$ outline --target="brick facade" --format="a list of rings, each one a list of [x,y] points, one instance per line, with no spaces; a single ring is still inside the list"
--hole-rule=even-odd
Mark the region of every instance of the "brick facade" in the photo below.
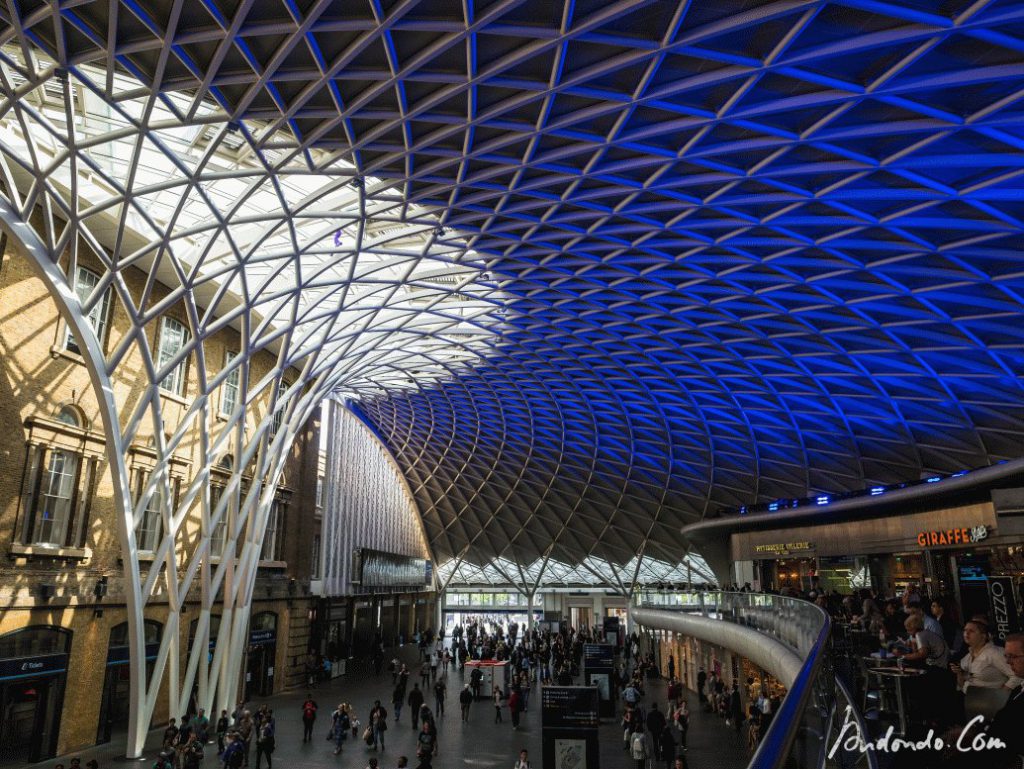
[[[96,398],[83,360],[65,349],[66,332],[56,306],[16,244],[5,239],[0,272],[0,462],[0,618],[0,635],[33,625],[51,625],[73,631],[57,750],[59,755],[95,744],[111,629],[126,620],[119,544],[115,526],[112,479],[102,455],[104,437]],[[279,489],[288,502],[279,562],[260,571],[253,599],[253,612],[273,611],[278,617],[274,690],[301,683],[308,633],[308,592],[315,522],[319,417],[309,421],[291,448]],[[30,440],[54,443],[96,458],[95,476],[88,494],[88,518],[80,546],[56,549],[34,548],[24,541],[26,483],[29,475]],[[144,393],[143,360],[134,346],[112,376],[117,402],[125,415]],[[183,397],[162,394],[166,432],[172,432],[198,388],[193,367],[188,368]],[[207,369],[212,376],[222,364],[227,350],[239,350],[239,334],[227,328],[203,343]],[[175,470],[181,473],[183,489],[199,464],[200,436],[195,428],[175,453]],[[129,330],[129,319],[115,296],[111,303],[105,349],[110,351]],[[252,381],[257,381],[276,364],[273,354],[261,352],[251,362]],[[56,418],[62,407],[73,407],[85,422],[81,429],[69,429]],[[179,548],[186,550],[194,544],[200,525],[197,503]],[[127,460],[145,465],[148,419]],[[139,269],[126,274],[129,290],[141,297],[148,276]],[[182,649],[186,647],[195,608],[181,618]],[[160,696],[153,722],[161,723],[168,718],[166,697]],[[266,411],[266,399],[250,410],[250,425]],[[164,622],[159,605],[146,610],[147,619]],[[107,595],[97,598],[96,585],[106,577]],[[150,302],[159,302],[163,292],[159,284],[153,287]],[[198,607],[198,586],[189,597],[188,606]],[[148,324],[147,333],[156,335],[158,324]],[[53,595],[44,597],[42,585]]]

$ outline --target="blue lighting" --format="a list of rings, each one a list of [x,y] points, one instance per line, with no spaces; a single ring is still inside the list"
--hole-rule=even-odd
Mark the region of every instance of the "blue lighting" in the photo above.
[[[777,511],[779,508],[779,503],[777,502],[772,502],[771,504],[770,502],[768,509],[772,512]]]
[[[942,480],[942,478],[938,476],[934,476],[927,479],[927,483],[933,483],[938,482]]]
[[[872,487],[869,493],[873,496],[877,496],[884,493],[886,489],[883,487],[877,486],[879,487]]]
[[[816,497],[816,505],[826,505],[830,502],[830,497],[826,495]]]

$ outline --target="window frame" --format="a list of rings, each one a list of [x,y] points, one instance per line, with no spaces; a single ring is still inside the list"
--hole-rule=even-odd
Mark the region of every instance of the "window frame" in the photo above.
[[[158,371],[163,368],[186,349],[191,338],[190,330],[186,324],[172,317],[164,315],[161,319],[157,344],[155,365]],[[159,389],[164,392],[181,397],[185,397],[187,390],[187,365],[189,356],[187,354],[159,383]],[[180,347],[170,352],[165,349],[165,343],[169,336],[169,324],[174,324],[181,336]]]
[[[220,407],[219,412],[222,417],[229,418],[237,407],[240,393],[240,369],[237,365],[226,377],[221,387]],[[228,349],[225,350],[224,367],[227,368],[231,362],[239,356],[239,352]],[[226,405],[229,392],[233,392],[233,401],[229,409]]]
[[[53,420],[31,416],[26,422],[29,432],[26,445],[18,507],[18,517],[12,549],[21,552],[36,548],[43,554],[55,550],[81,555],[85,548],[89,530],[92,500],[95,496],[99,464],[104,458],[102,437],[89,431],[76,407],[65,406]],[[69,495],[65,497],[63,519],[59,524],[59,536],[42,536],[50,519],[43,519],[47,506],[48,490],[53,488],[53,462],[55,456],[62,456],[74,462],[70,473],[66,473]],[[65,413],[74,416],[74,422],[61,418]],[[51,534],[55,528],[51,521],[49,527]]]
[[[101,348],[105,349],[111,311],[111,287],[107,286],[100,301],[96,303],[92,309],[86,316],[86,320],[93,329]],[[87,267],[80,264],[76,266],[73,288],[81,303],[85,302],[102,279],[100,275]],[[76,355],[82,355],[81,349],[77,343],[70,327],[64,322],[64,337],[60,350]],[[96,280],[84,295],[79,289],[84,274]]]

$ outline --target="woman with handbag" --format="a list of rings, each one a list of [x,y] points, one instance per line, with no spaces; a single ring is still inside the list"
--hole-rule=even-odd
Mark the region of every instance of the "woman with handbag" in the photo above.
[[[332,740],[335,744],[335,755],[339,754],[342,750],[343,744],[347,738],[350,725],[350,719],[345,709],[344,704],[339,704],[337,709],[332,715],[332,726],[331,730],[328,734],[328,740]]]

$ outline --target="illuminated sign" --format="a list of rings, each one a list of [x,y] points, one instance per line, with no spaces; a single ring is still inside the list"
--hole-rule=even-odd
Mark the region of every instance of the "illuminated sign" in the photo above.
[[[981,524],[980,526],[955,528],[957,529],[924,531],[917,533],[917,544],[922,547],[941,546],[960,544],[974,544],[986,539],[989,533],[987,526]]]
[[[814,543],[803,541],[805,542],[796,542],[754,545],[754,553],[759,554],[786,555],[797,552],[808,552],[814,550]]]

